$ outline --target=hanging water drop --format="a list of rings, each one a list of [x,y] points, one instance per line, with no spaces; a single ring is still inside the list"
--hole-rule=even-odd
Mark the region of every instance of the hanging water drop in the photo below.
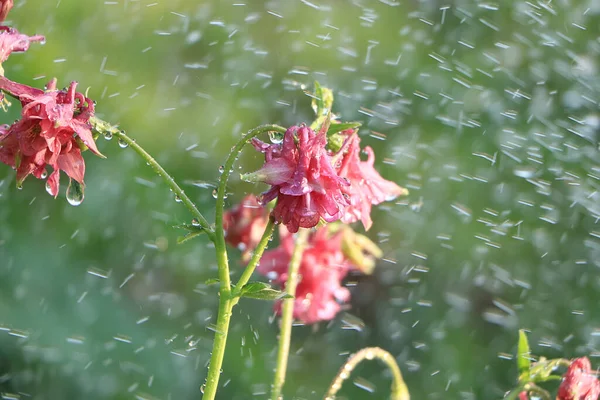
[[[218,197],[218,193],[217,189],[214,189],[212,192],[213,199],[214,197],[215,199]]]
[[[197,218],[193,218],[191,222],[192,226],[196,227],[200,226],[199,220]]]
[[[223,173],[225,169],[223,165],[219,166],[218,170],[221,175]]]
[[[75,206],[79,206],[83,202],[84,198],[84,187],[80,183],[73,179],[70,179],[66,194],[66,198],[70,205]]]
[[[109,131],[106,131],[104,134],[104,138],[107,140],[111,140],[113,137],[113,133]]]
[[[48,174],[46,170],[42,171],[42,172],[40,176],[40,179],[46,179],[48,176]]]
[[[119,146],[122,148],[127,148],[128,146],[128,144],[124,139],[120,138],[119,137],[118,142]]]
[[[182,200],[180,196],[178,195],[175,196],[175,201],[178,203],[182,202]]]
[[[280,144],[283,142],[284,136],[282,133],[272,131],[268,133],[271,143],[276,144]]]
[[[45,188],[48,194],[53,195],[51,186],[49,181],[46,181]]]

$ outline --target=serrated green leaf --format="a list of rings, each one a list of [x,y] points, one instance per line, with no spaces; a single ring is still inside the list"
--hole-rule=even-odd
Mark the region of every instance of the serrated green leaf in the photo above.
[[[212,285],[220,283],[220,280],[217,278],[210,278],[205,281],[205,285]]]
[[[527,337],[525,331],[521,329],[519,332],[519,336],[517,354],[517,363],[520,379],[520,380],[530,381],[531,357],[530,348]]]
[[[277,300],[289,298],[293,298],[293,297],[281,291],[272,288],[269,284],[261,282],[250,282],[241,289],[240,293],[240,297],[250,298],[254,299],[265,300]]]
[[[359,128],[362,124],[359,122],[348,122],[344,123],[339,123],[335,124],[335,123],[330,125],[328,130],[326,135],[330,136],[337,133],[345,130]]]

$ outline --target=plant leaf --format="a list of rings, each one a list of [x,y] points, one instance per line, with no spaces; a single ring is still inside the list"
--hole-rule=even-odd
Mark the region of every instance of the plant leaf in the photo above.
[[[522,328],[519,332],[519,336],[517,354],[517,363],[519,374],[519,381],[530,381],[531,357],[530,348],[527,337],[525,332]]]
[[[329,136],[345,130],[359,128],[362,124],[359,122],[347,122],[345,123],[334,123],[330,125],[327,134]]]
[[[289,298],[293,298],[293,297],[281,291],[272,288],[269,284],[261,282],[250,282],[241,289],[240,296],[241,297],[263,300],[277,300]]]
[[[212,285],[220,283],[220,280],[217,278],[210,278],[205,281],[205,285]]]

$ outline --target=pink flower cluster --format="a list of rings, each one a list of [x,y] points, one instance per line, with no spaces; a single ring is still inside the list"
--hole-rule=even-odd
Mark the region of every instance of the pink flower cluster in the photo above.
[[[600,396],[600,382],[592,369],[588,358],[585,357],[576,359],[572,362],[564,376],[558,391],[557,400],[597,400]]]
[[[252,251],[259,242],[266,227],[269,218],[267,209],[258,203],[256,196],[252,195],[247,195],[238,205],[224,213],[223,221],[223,225],[225,233],[225,238],[228,243],[242,251],[242,259],[248,262]]]
[[[97,149],[92,133],[90,119],[94,114],[94,103],[84,95],[76,91],[77,82],[72,82],[66,90],[57,90],[55,78],[48,84],[45,91],[12,81],[4,77],[2,72],[0,76],[0,90],[18,99],[22,105],[21,118],[13,124],[0,126],[0,161],[13,167],[17,172],[17,182],[19,186],[30,174],[42,180],[47,177],[47,165],[53,169],[47,181],[47,191],[56,198],[59,190],[60,170],[64,171],[68,176],[83,185],[85,165],[81,152],[88,147],[94,154],[101,155]],[[0,63],[6,60],[12,52],[26,51],[32,41],[43,41],[43,36],[28,36],[21,34],[15,29],[0,25]],[[4,20],[13,5],[12,0],[0,1],[0,20]]]
[[[276,221],[284,224],[291,233],[297,232],[299,228],[311,228],[316,226],[322,218],[326,223],[338,220],[349,223],[361,220],[366,230],[371,227],[371,206],[407,193],[407,191],[394,183],[383,179],[373,167],[374,157],[371,147],[364,148],[368,156],[367,161],[360,161],[360,139],[356,131],[352,130],[347,131],[344,146],[336,153],[327,150],[326,128],[317,133],[305,126],[292,126],[284,134],[283,142],[270,144],[254,139],[253,144],[256,149],[265,154],[265,163],[262,168],[254,173],[245,175],[247,180],[261,181],[272,186],[259,200],[263,204],[278,199],[272,214]]]

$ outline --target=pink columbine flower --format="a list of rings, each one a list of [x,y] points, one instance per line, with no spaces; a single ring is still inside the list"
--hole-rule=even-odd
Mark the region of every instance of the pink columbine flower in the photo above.
[[[254,147],[265,154],[266,161],[262,168],[254,173],[245,175],[244,179],[264,182],[271,185],[271,189],[262,194],[260,201],[264,205],[277,197],[277,203],[272,213],[276,221],[284,224],[293,234],[300,228],[311,228],[317,225],[321,219],[330,222],[338,220],[343,216],[348,203],[341,189],[349,184],[339,177],[332,165],[331,158],[326,149],[327,140],[325,131],[317,133],[305,126],[293,126],[286,131],[282,144],[268,144],[256,139],[252,140]]]
[[[258,203],[256,196],[252,195],[246,195],[240,204],[224,213],[223,220],[223,224],[225,232],[225,240],[231,245],[242,251],[242,258],[245,262],[249,260],[251,253],[259,242],[265,230],[269,218],[267,209]]]
[[[60,170],[64,171],[69,177],[83,185],[85,164],[80,150],[86,146],[96,155],[102,156],[96,147],[89,120],[94,114],[94,102],[75,90],[78,83],[72,82],[67,90],[56,90],[56,80],[52,80],[45,91],[10,81],[0,76],[0,89],[19,99],[22,104],[22,118],[9,127],[2,130],[0,137],[0,161],[13,167],[17,172],[17,181],[19,185],[31,174],[40,179],[46,176],[46,166],[50,165],[53,170],[47,181],[48,192],[55,197],[58,195]]]
[[[338,169],[339,176],[348,180],[351,184],[342,188],[343,193],[349,198],[350,205],[346,208],[341,220],[346,223],[351,223],[360,220],[367,231],[372,226],[371,211],[372,205],[376,205],[386,201],[392,200],[399,196],[408,194],[407,190],[390,181],[383,179],[374,167],[375,158],[373,150],[369,147],[365,147],[363,151],[367,154],[367,161],[360,161],[360,138],[356,132],[350,131],[344,147],[340,150],[342,155],[341,163]]]
[[[557,400],[597,400],[600,395],[600,382],[592,371],[590,361],[586,357],[576,359],[572,362],[564,376],[558,391]]]
[[[299,280],[294,301],[294,318],[308,324],[332,319],[341,309],[340,302],[347,302],[351,296],[349,290],[341,285],[342,280],[352,266],[342,252],[342,232],[331,234],[327,227],[321,227],[310,235],[304,251],[299,269]],[[284,287],[287,281],[289,264],[294,247],[294,238],[283,226],[280,230],[281,243],[279,247],[265,252],[258,267],[259,272]],[[276,311],[280,312],[280,302],[276,306]]]

